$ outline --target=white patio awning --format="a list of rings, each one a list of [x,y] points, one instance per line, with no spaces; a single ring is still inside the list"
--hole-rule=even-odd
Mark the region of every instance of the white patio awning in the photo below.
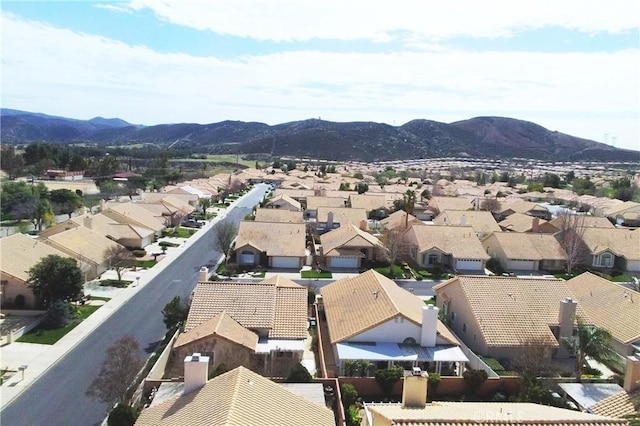
[[[468,362],[469,360],[458,346],[448,345],[440,345],[433,347],[424,347],[416,345],[402,344],[389,342],[367,343],[360,343],[348,342],[336,344],[339,360],[394,361],[443,362]]]

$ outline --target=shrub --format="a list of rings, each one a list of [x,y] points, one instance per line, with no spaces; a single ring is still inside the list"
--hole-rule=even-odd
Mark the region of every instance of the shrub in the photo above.
[[[488,375],[486,371],[482,370],[469,369],[464,371],[463,376],[464,380],[467,384],[468,393],[473,394],[477,394],[477,392],[484,382],[488,379]]]
[[[136,257],[143,257],[147,254],[145,249],[134,249],[132,252],[132,254]]]
[[[109,414],[107,421],[107,426],[133,426],[135,423],[138,416],[136,410],[132,407],[123,403],[119,403]]]
[[[169,241],[161,241],[160,243],[159,241],[159,246],[162,247],[179,247],[180,245],[180,244],[168,242]]]
[[[441,382],[441,378],[440,374],[436,373],[429,373],[428,376],[428,387],[429,391],[435,391],[439,386]]]
[[[307,299],[308,305],[313,305],[311,304],[315,303],[316,298],[316,294],[314,289],[313,288],[309,288],[308,290]]]
[[[403,368],[396,365],[389,369],[377,370],[375,376],[376,381],[380,386],[385,397],[390,397],[394,386],[397,381],[403,376],[404,372]]]
[[[14,301],[14,305],[16,309],[21,309],[25,307],[26,303],[26,299],[24,295],[23,294],[19,294],[15,297]]]
[[[48,309],[46,317],[44,321],[44,328],[51,329],[56,329],[66,327],[70,323],[73,316],[72,312],[68,303],[58,299],[52,303],[51,307]]]
[[[288,383],[310,383],[313,379],[311,375],[307,369],[300,362],[292,367],[285,381]]]
[[[358,398],[358,394],[356,388],[352,384],[346,383],[341,385],[342,402],[345,412],[348,411],[348,408],[356,403]]]
[[[492,257],[488,261],[487,259],[486,265],[487,269],[498,275],[502,275],[505,272],[500,263],[498,259]]]

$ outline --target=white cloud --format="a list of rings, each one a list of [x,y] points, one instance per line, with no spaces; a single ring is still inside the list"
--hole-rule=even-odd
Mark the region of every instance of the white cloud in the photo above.
[[[417,117],[449,122],[481,115],[498,115],[530,120],[559,131],[600,141],[605,132],[618,137],[618,145],[638,149],[639,121],[639,49],[608,53],[465,52],[461,51],[399,52],[366,54],[350,54],[307,51],[248,56],[231,60],[175,54],[162,54],[142,46],[133,46],[98,36],[76,33],[5,14],[2,18],[2,84],[3,106],[77,118],[90,118],[97,115],[122,118],[134,123],[147,124],[178,122],[208,123],[231,119],[277,123],[320,116],[324,119],[338,121],[380,121],[399,125]]]
[[[438,1],[408,0],[377,2],[366,0],[269,0],[186,1],[182,0],[132,0],[128,6],[134,10],[150,9],[159,17],[171,23],[219,33],[262,40],[285,41],[319,39],[353,40],[360,39],[387,41],[400,31],[411,38],[442,39],[458,36],[487,37],[504,37],[523,29],[557,26],[589,33],[605,32],[614,33],[637,28],[640,14],[640,2],[633,0],[561,0],[512,1],[496,0],[458,0]]]

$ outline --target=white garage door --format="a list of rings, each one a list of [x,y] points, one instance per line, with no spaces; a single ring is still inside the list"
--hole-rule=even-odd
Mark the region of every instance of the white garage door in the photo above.
[[[358,268],[358,257],[352,256],[345,256],[343,257],[332,257],[330,261],[330,266],[336,268]]]
[[[529,260],[512,260],[508,262],[508,269],[510,270],[533,271],[535,268],[535,261]]]
[[[299,258],[293,257],[272,257],[272,267],[276,268],[299,269],[300,267],[300,262]]]
[[[482,266],[482,261],[480,260],[466,259],[460,259],[456,260],[456,270],[468,271],[472,271],[477,270],[479,271],[483,269]]]

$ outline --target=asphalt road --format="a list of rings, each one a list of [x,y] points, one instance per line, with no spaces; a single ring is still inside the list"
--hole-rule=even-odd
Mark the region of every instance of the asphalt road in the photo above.
[[[125,335],[132,335],[141,346],[141,357],[147,358],[164,336],[166,331],[161,312],[165,305],[176,295],[188,297],[196,284],[199,270],[202,266],[215,264],[220,255],[213,247],[214,227],[163,270],[162,273],[151,281],[117,311],[12,402],[0,414],[0,421],[3,426],[50,425],[54,426],[89,425],[101,424],[110,407],[85,396],[85,391],[97,375],[105,356],[105,349]],[[240,222],[262,198],[267,186],[260,184],[258,188],[242,199],[228,214],[226,220]]]

